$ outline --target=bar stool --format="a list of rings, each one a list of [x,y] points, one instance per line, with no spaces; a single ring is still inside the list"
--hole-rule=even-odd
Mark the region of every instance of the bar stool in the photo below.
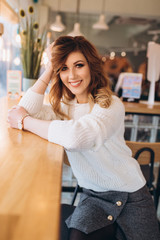
[[[153,197],[154,202],[156,210],[158,207],[158,205],[160,193],[160,164],[156,167],[158,167],[158,173],[156,177],[154,171],[154,166],[156,162],[159,163],[160,163],[160,143],[156,142],[157,143],[149,142],[142,142],[126,141],[126,143],[131,150],[132,150],[132,155],[139,163],[144,176],[146,180],[149,191]]]

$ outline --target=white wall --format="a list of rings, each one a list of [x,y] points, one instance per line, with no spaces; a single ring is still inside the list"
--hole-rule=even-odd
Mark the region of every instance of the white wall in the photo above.
[[[105,0],[105,8],[104,10],[106,14],[117,15],[121,15],[125,16],[125,15],[141,17],[155,17],[160,19],[160,0]],[[103,0],[81,0],[80,3],[80,12],[85,13],[94,13],[99,14],[102,10],[102,8]],[[61,0],[61,8],[60,10],[66,12],[75,12],[76,10],[77,0]],[[39,0],[39,3],[46,5],[53,10],[56,11],[58,10],[58,3],[60,0]],[[5,0],[9,3],[16,8],[18,8],[18,3],[20,3],[19,7],[23,7],[33,2],[34,1],[28,0]]]
[[[104,11],[107,13],[111,13],[113,15],[130,15],[142,17],[148,16],[147,17],[157,16],[156,17],[160,18],[160,0],[105,0],[105,7]],[[102,10],[103,0],[81,0],[80,3],[80,12],[85,13],[95,13],[99,14]],[[61,0],[61,11],[70,12],[75,12],[76,10],[77,1],[75,0]],[[51,8],[56,11],[58,7],[58,1],[60,0],[43,0],[42,2],[47,5]]]

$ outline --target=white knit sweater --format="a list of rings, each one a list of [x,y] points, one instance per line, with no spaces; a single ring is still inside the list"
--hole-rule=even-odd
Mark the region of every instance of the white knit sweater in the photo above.
[[[78,181],[78,184],[82,187],[96,191],[107,191],[111,190],[118,191],[133,192],[144,186],[145,180],[140,169],[139,165],[136,160],[131,157],[131,151],[125,143],[124,136],[124,120],[125,112],[123,104],[119,98],[115,96],[113,96],[112,102],[109,108],[102,108],[97,104],[95,104],[91,112],[89,104],[78,104],[75,99],[71,102],[70,107],[62,103],[62,108],[64,112],[69,114],[71,120],[59,120],[54,113],[50,105],[43,105],[43,100],[44,96],[36,93],[29,89],[21,100],[19,105],[24,107],[32,117],[48,120],[54,120],[49,124],[48,137],[48,141],[64,146],[74,174]]]

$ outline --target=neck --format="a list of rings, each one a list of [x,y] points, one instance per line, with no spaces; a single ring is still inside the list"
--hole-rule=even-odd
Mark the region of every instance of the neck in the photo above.
[[[76,97],[77,101],[77,103],[81,104],[88,103],[89,102],[88,98],[81,98],[83,99],[79,98]]]

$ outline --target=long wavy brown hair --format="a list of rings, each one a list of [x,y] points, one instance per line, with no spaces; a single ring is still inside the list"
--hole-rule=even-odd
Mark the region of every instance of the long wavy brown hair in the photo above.
[[[110,86],[109,80],[104,73],[102,61],[96,49],[93,44],[91,44],[88,40],[81,36],[72,37],[70,36],[61,36],[55,41],[53,46],[51,56],[52,54],[52,59],[51,59],[53,67],[54,72],[52,78],[52,83],[49,95],[50,102],[52,106],[54,112],[63,119],[67,117],[68,118],[62,111],[60,106],[62,101],[66,104],[69,104],[69,101],[75,98],[75,96],[62,82],[60,78],[60,74],[61,70],[65,63],[69,54],[72,52],[80,51],[83,54],[87,61],[90,69],[91,81],[88,87],[88,99],[91,104],[98,103],[101,107],[106,108],[110,106],[111,102],[111,98],[112,92]]]

